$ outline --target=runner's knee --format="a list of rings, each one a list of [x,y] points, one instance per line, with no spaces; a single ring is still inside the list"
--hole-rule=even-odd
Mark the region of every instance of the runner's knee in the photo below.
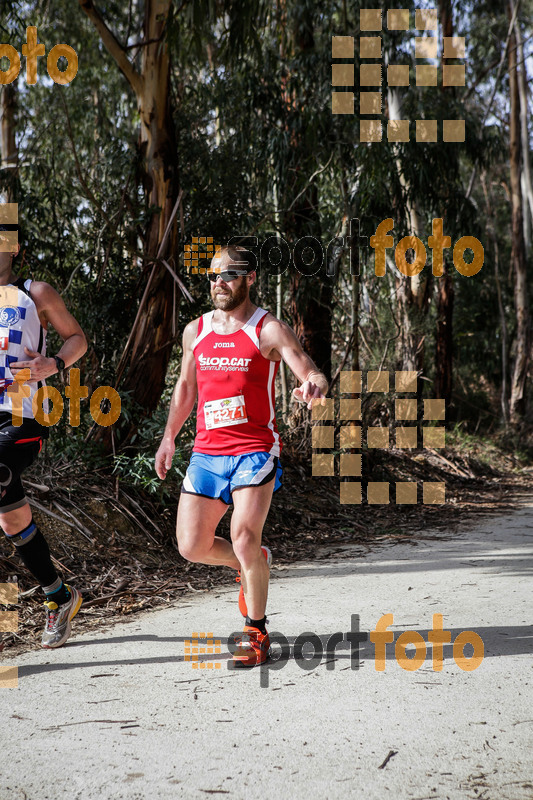
[[[8,464],[0,460],[0,523],[4,531],[9,534],[18,533],[24,525],[29,523],[31,515],[20,476],[20,472],[17,465],[13,463]],[[26,506],[27,510],[23,511]]]
[[[15,533],[9,533],[4,531],[5,536],[18,547],[22,546],[30,542],[39,532],[39,531],[32,519],[31,522],[21,530]]]
[[[205,549],[205,546],[187,537],[178,537],[178,548],[181,556],[185,559],[191,562],[201,562],[210,548]]]
[[[256,532],[246,526],[241,526],[232,532],[231,537],[234,552],[241,565],[246,566],[261,557],[260,541]]]

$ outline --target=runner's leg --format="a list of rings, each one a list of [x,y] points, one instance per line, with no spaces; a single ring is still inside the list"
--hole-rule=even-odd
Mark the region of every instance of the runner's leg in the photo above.
[[[248,611],[248,618],[260,621],[265,615],[268,590],[269,569],[261,549],[261,540],[263,528],[269,511],[275,482],[273,478],[269,483],[259,486],[251,486],[234,490],[232,494],[234,509],[231,521],[231,535],[234,553],[239,562]]]
[[[30,466],[39,454],[42,440],[34,436],[25,442],[25,431],[20,432],[4,423],[2,430],[3,436],[0,445],[0,482],[1,486],[0,509],[0,525],[8,539],[15,545],[17,553],[26,567],[43,588],[48,599],[59,604],[67,602],[69,595],[51,560],[49,548],[43,535],[33,522],[31,509],[25,495],[20,477],[22,472]],[[12,433],[10,437],[6,432]]]
[[[15,535],[20,531],[27,527],[32,522],[32,512],[28,502],[26,504],[19,508],[3,513],[0,507],[0,526],[7,536],[11,536]]]
[[[60,603],[67,602],[69,595],[52,562],[47,542],[38,527],[33,522],[31,509],[27,501],[21,507],[4,512],[0,506],[0,525],[6,536],[15,546],[17,554],[28,570],[43,589],[48,599]]]
[[[51,558],[49,547],[42,533],[33,521],[30,507],[25,496],[20,474],[34,461],[40,451],[41,437],[29,437],[26,442],[23,431],[14,431],[10,442],[6,435],[7,426],[4,419],[3,435],[0,445],[0,524],[6,536],[14,545],[18,555],[26,567],[43,589],[45,595],[46,622],[41,642],[42,646],[48,648],[58,647],[65,643],[71,632],[71,622],[81,606],[82,598],[77,589],[64,584],[57,572]]]
[[[213,565],[225,565],[237,570],[241,567],[230,542],[221,537],[215,536],[216,529],[220,521],[228,509],[228,505],[218,498],[210,498],[194,494],[182,493],[179,500],[176,531],[179,551],[186,560]]]

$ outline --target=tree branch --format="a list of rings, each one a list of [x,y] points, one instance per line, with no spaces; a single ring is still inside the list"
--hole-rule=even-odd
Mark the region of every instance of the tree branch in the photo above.
[[[165,30],[164,28],[162,32],[159,37],[141,41],[133,43],[124,47],[124,51],[130,50],[135,48],[139,48],[147,46],[150,44],[160,42],[164,36]]]
[[[88,199],[104,219],[106,216],[101,206],[85,179],[83,175],[77,153],[67,105],[64,97],[64,93],[59,92],[60,99],[62,103],[65,112],[67,124],[67,131],[74,158],[76,172],[80,183]]]
[[[334,153],[332,153],[326,164],[322,167],[316,170],[310,177],[306,185],[293,200],[289,207],[285,209],[285,213],[287,213],[292,210],[292,209],[301,196],[306,192],[311,185],[314,179],[326,169],[329,165],[333,157]]]
[[[483,116],[480,128],[483,129],[489,114],[498,86],[503,67],[507,54],[512,33],[521,2],[521,0],[517,0],[516,4],[513,9],[512,0],[510,0],[512,11],[512,17],[509,25],[507,34],[497,73],[495,79],[493,89]],[[474,165],[467,191],[463,203],[468,200],[472,191],[478,167]]]
[[[342,371],[350,353],[353,347],[357,333],[357,328],[354,328],[348,341],[345,353],[343,358],[339,366],[330,382],[328,386],[327,394],[330,395]]]
[[[79,0],[79,5],[97,29],[106,48],[117,64],[137,96],[142,93],[143,78],[136,70],[127,57],[125,50],[118,40],[109,28],[100,13],[96,8],[92,0]]]

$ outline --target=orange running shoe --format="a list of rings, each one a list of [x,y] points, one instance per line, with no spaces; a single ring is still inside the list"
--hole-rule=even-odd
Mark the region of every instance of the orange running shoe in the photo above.
[[[244,618],[248,615],[246,602],[244,592],[241,581],[241,574],[240,569],[236,578],[236,582],[241,583],[238,600],[239,608],[241,614]],[[267,561],[267,564],[270,570],[272,562],[272,554],[269,548],[265,546],[262,546],[261,549]]]
[[[270,658],[270,641],[268,632],[263,634],[259,629],[254,627],[245,625],[242,638],[238,642],[238,647],[233,656],[233,668],[249,668],[263,664]]]

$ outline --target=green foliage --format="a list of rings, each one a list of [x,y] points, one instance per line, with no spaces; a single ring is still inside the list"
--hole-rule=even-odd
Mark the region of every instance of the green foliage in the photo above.
[[[167,404],[163,402],[151,418],[146,420],[131,439],[129,445],[113,458],[113,472],[125,483],[142,488],[160,499],[169,499],[179,493],[179,486],[184,477],[190,455],[190,451],[194,435],[192,420],[188,421],[180,433],[177,442],[172,466],[165,480],[161,481],[155,471],[155,453],[160,443],[165,425],[168,409]]]
[[[151,457],[142,452],[131,456],[124,453],[118,454],[114,460],[114,465],[113,472],[118,475],[123,482],[130,484],[139,488],[143,488],[151,494],[163,497],[170,496],[170,490],[167,484],[161,482],[155,472],[155,457]]]

